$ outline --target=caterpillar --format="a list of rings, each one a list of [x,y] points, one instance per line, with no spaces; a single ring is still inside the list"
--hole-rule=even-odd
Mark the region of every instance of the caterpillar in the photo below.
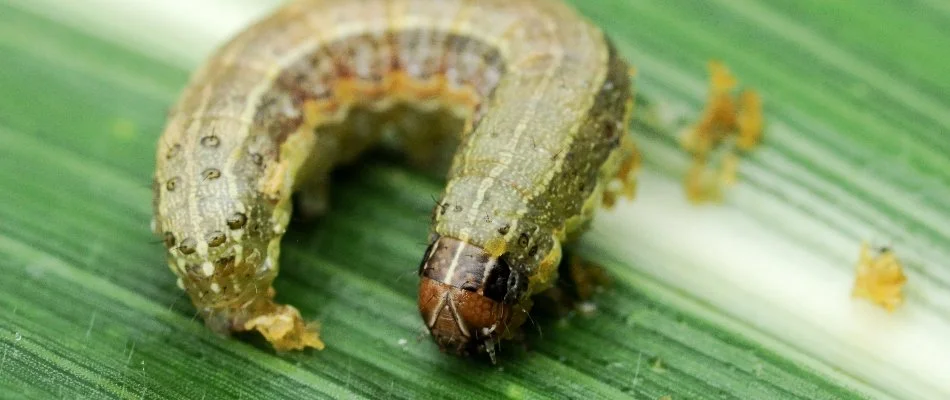
[[[335,166],[354,161],[366,150],[383,142],[398,146],[414,164],[430,165],[453,146],[444,193],[433,210],[429,242],[419,266],[418,306],[423,322],[442,351],[458,354],[493,353],[500,340],[511,339],[531,309],[531,296],[553,286],[563,244],[583,232],[598,206],[611,204],[620,196],[633,197],[638,156],[627,129],[633,105],[630,69],[605,34],[563,2],[548,0],[300,0],[286,4],[224,44],[194,74],[171,110],[157,149],[153,229],[164,241],[169,266],[210,330],[221,333],[258,330],[277,350],[324,348],[315,325],[306,323],[297,309],[274,301],[280,246],[296,198],[299,212],[316,215],[326,211],[329,174]]]

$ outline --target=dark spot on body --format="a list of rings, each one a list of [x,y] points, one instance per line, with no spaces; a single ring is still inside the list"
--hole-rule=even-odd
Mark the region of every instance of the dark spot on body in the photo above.
[[[227,218],[226,222],[229,228],[235,230],[240,229],[244,227],[247,221],[247,216],[243,213],[239,212],[235,212],[235,213],[231,215]]]
[[[183,254],[187,255],[192,254],[196,251],[197,247],[197,242],[192,238],[187,238],[182,240],[177,249]]]
[[[212,134],[213,135],[202,137],[200,141],[201,145],[205,147],[212,148],[218,147],[220,143],[220,139],[216,136]]]
[[[530,238],[528,234],[526,233],[521,233],[518,239],[518,242],[519,246],[523,247],[527,247],[528,246],[530,242]]]
[[[177,242],[177,241],[173,233],[169,232],[165,232],[163,236],[163,240],[166,247],[169,248],[173,248]]]
[[[503,236],[508,234],[510,230],[510,226],[509,224],[505,224],[497,230],[498,233]]]
[[[209,247],[216,247],[222,245],[226,240],[226,236],[223,232],[219,231],[214,231],[207,235],[206,239],[208,243]]]
[[[180,144],[173,144],[173,145],[169,147],[167,152],[166,155],[166,159],[171,159],[177,157],[180,152],[181,152],[181,148]]]
[[[213,180],[221,177],[221,170],[214,168],[208,168],[202,172],[202,176],[204,180]]]
[[[454,207],[454,211],[457,212],[461,212],[463,211],[463,207],[459,205],[455,205]]]
[[[175,177],[166,181],[166,190],[170,192],[175,190],[178,186],[181,178]]]
[[[453,284],[457,287],[470,292],[477,292],[480,286],[479,277],[476,277],[472,272],[474,271],[461,271],[462,277],[463,277],[461,283],[457,280],[453,280]]]
[[[539,250],[537,245],[533,245],[528,251],[528,255],[529,257],[533,257],[537,255],[538,250]]]

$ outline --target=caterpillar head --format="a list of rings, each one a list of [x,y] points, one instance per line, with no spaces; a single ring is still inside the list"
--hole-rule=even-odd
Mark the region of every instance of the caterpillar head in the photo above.
[[[513,329],[513,307],[527,289],[527,281],[521,273],[512,269],[503,258],[491,257],[484,249],[454,238],[439,237],[428,249],[420,267],[421,277],[418,302],[419,310],[429,331],[441,350],[459,355],[466,355],[474,353],[486,353],[495,361],[495,349],[501,338],[508,336]]]

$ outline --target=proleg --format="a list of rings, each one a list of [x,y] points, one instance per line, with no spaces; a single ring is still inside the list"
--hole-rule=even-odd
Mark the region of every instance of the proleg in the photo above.
[[[420,266],[419,310],[425,324],[442,349],[459,354],[494,351],[495,344],[511,336],[530,310],[530,296],[550,287],[556,277],[561,244],[583,231],[596,208],[620,196],[632,197],[637,157],[627,130],[633,104],[628,67],[601,31],[557,0],[304,0],[290,3],[227,42],[194,75],[173,110],[159,143],[154,187],[155,229],[167,246],[169,265],[209,327],[220,333],[259,330],[277,349],[323,348],[313,324],[307,324],[294,307],[275,303],[272,283],[278,272],[280,243],[291,214],[291,196],[298,192],[310,212],[325,212],[329,173],[336,165],[349,162],[383,139],[384,126],[400,126],[395,141],[412,161],[430,160],[449,143],[457,143],[442,198],[434,211],[429,247]],[[414,124],[411,115],[445,115]]]

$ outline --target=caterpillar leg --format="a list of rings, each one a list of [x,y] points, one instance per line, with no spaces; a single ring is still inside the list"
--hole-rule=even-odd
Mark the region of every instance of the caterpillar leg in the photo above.
[[[325,347],[324,343],[319,339],[317,323],[305,323],[299,311],[292,306],[278,304],[272,301],[265,301],[260,307],[257,316],[244,323],[243,330],[256,330],[279,351],[300,350],[311,347],[321,350]],[[270,289],[269,297],[274,296],[274,290]]]
[[[535,296],[535,302],[540,309],[557,317],[564,317],[573,312],[579,312],[583,314],[590,313],[593,308],[590,301],[595,294],[611,283],[608,274],[601,266],[575,255],[568,249],[558,268],[558,279],[553,287]]]
[[[193,273],[183,276],[183,284],[189,288],[188,292],[208,327],[220,335],[228,335],[233,332],[258,331],[277,351],[300,350],[310,347],[322,350],[325,346],[319,338],[317,326],[305,322],[297,309],[289,305],[279,304],[274,301],[275,291],[271,285],[274,275],[240,287],[233,275],[245,276],[256,272],[246,270],[247,264],[234,264],[229,271],[216,275],[217,281],[210,281]],[[245,298],[238,301],[230,301],[233,296]],[[260,293],[248,299],[247,294]],[[224,301],[220,296],[232,296]],[[216,282],[230,282],[223,285]]]

